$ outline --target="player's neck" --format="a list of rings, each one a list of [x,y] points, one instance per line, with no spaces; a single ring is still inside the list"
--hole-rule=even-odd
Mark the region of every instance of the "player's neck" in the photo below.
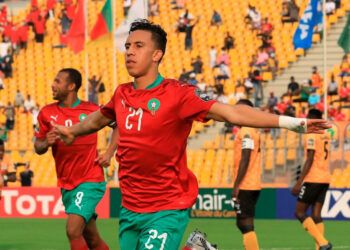
[[[73,108],[79,105],[80,103],[80,99],[76,96],[71,96],[73,97],[68,97],[64,100],[59,102],[59,106],[65,108]]]
[[[144,76],[139,77],[135,78],[134,79],[134,85],[135,89],[148,89],[148,87],[152,86],[155,84],[160,84],[156,81],[161,79],[158,78],[161,77],[158,71],[154,71],[156,72],[152,72]]]

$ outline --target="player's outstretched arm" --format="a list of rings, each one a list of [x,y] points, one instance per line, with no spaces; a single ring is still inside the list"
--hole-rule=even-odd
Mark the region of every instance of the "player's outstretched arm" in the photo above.
[[[213,104],[208,113],[207,118],[209,119],[213,119],[217,121],[223,121],[231,123],[236,125],[243,126],[259,128],[285,128],[296,132],[305,133],[323,133],[325,129],[332,127],[327,121],[320,119],[314,119],[296,118],[284,116],[280,116],[258,110],[259,109],[252,108],[246,105],[235,105],[233,106],[217,102]]]
[[[111,123],[112,121],[111,119],[106,117],[98,110],[90,114],[81,122],[72,126],[73,127],[67,127],[59,125],[53,123],[53,128],[54,126],[56,135],[60,137],[66,144],[70,144],[73,143],[74,139],[79,136],[90,134],[96,132]]]

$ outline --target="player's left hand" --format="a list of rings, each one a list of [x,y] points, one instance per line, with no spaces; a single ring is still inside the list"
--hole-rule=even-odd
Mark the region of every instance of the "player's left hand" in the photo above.
[[[113,155],[109,154],[106,151],[106,153],[98,155],[99,156],[95,159],[95,163],[96,162],[102,167],[106,168],[110,166],[110,162]]]
[[[294,196],[298,196],[300,192],[302,185],[303,184],[297,183],[296,183],[292,189],[291,192]]]
[[[325,130],[330,128],[333,126],[325,120],[321,119],[307,119],[307,129],[306,133],[313,133],[320,134],[324,133]]]

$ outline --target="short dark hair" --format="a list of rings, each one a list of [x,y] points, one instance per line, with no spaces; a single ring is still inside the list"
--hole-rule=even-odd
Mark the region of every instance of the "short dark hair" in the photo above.
[[[308,113],[307,117],[313,119],[322,119],[322,112],[320,110],[316,109],[310,109],[308,112]]]
[[[246,106],[254,107],[253,103],[249,100],[247,99],[241,99],[235,104],[248,105]]]
[[[129,34],[137,30],[143,30],[151,32],[152,36],[152,38],[156,44],[157,48],[158,48],[163,52],[163,56],[165,54],[167,41],[167,34],[161,26],[153,23],[149,21],[146,19],[136,19],[131,25],[130,27]]]
[[[59,72],[63,72],[68,74],[68,80],[70,83],[74,83],[76,87],[75,88],[76,91],[78,91],[82,84],[82,78],[81,73],[77,70],[73,68],[64,68],[59,71]]]

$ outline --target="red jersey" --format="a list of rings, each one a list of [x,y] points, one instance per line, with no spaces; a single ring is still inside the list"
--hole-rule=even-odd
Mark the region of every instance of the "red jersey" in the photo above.
[[[119,178],[122,197],[122,206],[134,212],[154,212],[163,210],[182,209],[187,209],[195,203],[198,193],[198,185],[195,175],[187,168],[186,151],[187,139],[194,120],[201,121],[206,121],[206,116],[210,108],[215,101],[208,100],[207,96],[194,87],[171,79],[164,79],[158,76],[157,80],[145,89],[135,89],[133,83],[123,84],[118,87],[109,103],[101,108],[102,114],[111,119],[116,120],[120,135],[116,157],[119,162]]]
[[[56,170],[59,187],[69,190],[73,189],[80,184],[84,182],[103,182],[104,180],[103,168],[94,162],[97,156],[97,133],[93,133],[85,136],[78,137],[72,145],[66,145],[58,139],[52,147],[52,153],[55,160]],[[47,134],[52,128],[51,121],[52,121],[59,125],[70,126],[80,122],[89,114],[99,109],[99,107],[93,103],[81,101],[77,106],[70,108],[61,107],[56,103],[50,104],[43,107],[39,113],[38,118],[39,129],[35,133],[35,137],[39,139],[45,139]]]

